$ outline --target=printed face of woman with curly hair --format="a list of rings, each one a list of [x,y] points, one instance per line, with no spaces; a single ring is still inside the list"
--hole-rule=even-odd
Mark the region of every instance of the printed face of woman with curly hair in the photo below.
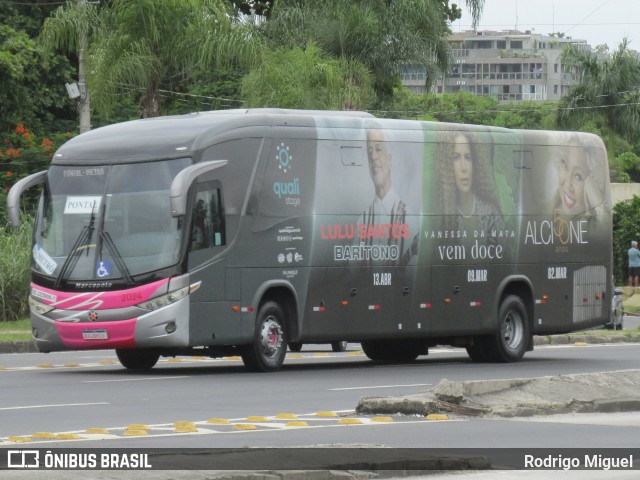
[[[455,143],[452,158],[453,169],[455,182],[458,192],[458,194],[463,196],[468,194],[472,191],[473,181],[473,158],[471,148],[466,137],[462,135],[457,135],[455,138]]]
[[[586,212],[585,193],[585,182],[590,173],[585,151],[581,148],[573,147],[569,147],[567,152],[558,159],[556,163],[558,174],[559,186],[558,184],[559,207],[563,214],[574,215]]]

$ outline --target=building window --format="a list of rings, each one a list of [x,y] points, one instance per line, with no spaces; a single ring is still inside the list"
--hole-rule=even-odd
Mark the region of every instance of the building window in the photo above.
[[[554,94],[557,94],[558,92],[558,85],[554,85]]]
[[[521,41],[511,41],[510,44],[511,49],[522,49],[523,47],[523,42]]]
[[[556,64],[558,63],[554,64],[554,73],[558,73],[558,64]]]
[[[497,49],[506,49],[506,41],[502,40],[498,40],[497,42],[496,40],[496,45]]]

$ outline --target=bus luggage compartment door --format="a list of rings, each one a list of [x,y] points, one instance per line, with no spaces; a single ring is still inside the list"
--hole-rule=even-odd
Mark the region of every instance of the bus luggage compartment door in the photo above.
[[[470,265],[454,265],[450,266],[432,266],[433,306],[431,329],[433,335],[471,334],[480,333],[489,329],[491,320],[488,316],[494,296],[494,292],[489,277],[489,273],[486,267]]]

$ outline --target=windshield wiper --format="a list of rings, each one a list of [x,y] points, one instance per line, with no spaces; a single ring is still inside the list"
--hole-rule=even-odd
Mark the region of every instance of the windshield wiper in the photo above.
[[[89,225],[84,226],[73,245],[70,253],[63,264],[54,284],[54,288],[59,288],[68,271],[73,271],[79,259],[79,254],[84,247],[86,247],[87,255],[89,254],[89,247],[93,235],[95,219],[95,205],[92,209]]]
[[[120,272],[127,282],[127,283],[132,284],[133,282],[132,278],[128,269],[121,255],[117,249],[111,237],[108,232],[99,232],[99,235],[102,240],[104,245],[106,245],[112,256]]]

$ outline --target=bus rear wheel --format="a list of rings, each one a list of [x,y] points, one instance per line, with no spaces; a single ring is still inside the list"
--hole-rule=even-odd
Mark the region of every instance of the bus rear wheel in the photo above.
[[[477,337],[477,347],[468,347],[467,350],[471,358],[475,361],[506,363],[520,361],[527,350],[530,339],[530,332],[529,321],[526,306],[520,297],[516,295],[509,295],[503,299],[499,307],[496,331],[493,335]]]
[[[156,364],[159,359],[160,355],[155,349],[116,349],[116,354],[121,364],[126,368],[132,370],[149,370]]]
[[[287,337],[283,311],[279,304],[272,301],[267,301],[260,308],[257,317],[256,334],[253,343],[244,347],[242,357],[245,367],[252,372],[266,372],[277,371],[282,365],[286,356],[287,344]]]

